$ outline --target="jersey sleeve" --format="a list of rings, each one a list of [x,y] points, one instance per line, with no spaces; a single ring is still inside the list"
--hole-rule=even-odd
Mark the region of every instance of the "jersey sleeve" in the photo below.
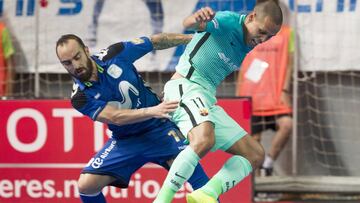
[[[100,52],[95,54],[94,56],[98,58],[99,60],[103,61],[107,61],[114,58],[119,57],[132,63],[133,62],[148,53],[153,50],[153,46],[152,43],[149,38],[145,37],[140,37],[142,38],[136,38],[130,41],[120,42],[110,45],[108,48],[100,50]]]
[[[149,38],[145,37],[140,37],[142,38],[136,38],[130,41],[127,41],[123,43],[124,45],[124,50],[122,54],[123,57],[131,62],[133,62],[153,50],[153,45]]]
[[[76,110],[89,117],[93,120],[95,121],[100,112],[104,109],[107,103],[104,101],[95,99],[88,96],[82,91],[79,89],[74,91],[77,91],[72,93],[71,102],[72,105]]]
[[[215,16],[212,21],[208,22],[206,25],[205,31],[214,34],[220,34],[224,32],[228,32],[231,28],[240,23],[239,21],[240,19],[240,15],[234,12],[228,11],[220,11],[216,13]]]

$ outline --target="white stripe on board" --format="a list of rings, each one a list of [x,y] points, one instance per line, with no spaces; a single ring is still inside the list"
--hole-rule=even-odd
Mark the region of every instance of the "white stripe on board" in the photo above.
[[[0,166],[0,168],[75,168],[83,168],[85,167],[87,163],[1,163]],[[141,168],[162,168],[161,166],[154,164],[150,163],[145,165]]]

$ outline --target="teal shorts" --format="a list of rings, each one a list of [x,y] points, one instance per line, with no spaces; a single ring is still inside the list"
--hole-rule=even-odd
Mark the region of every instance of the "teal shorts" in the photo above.
[[[228,149],[237,141],[248,133],[224,111],[225,110],[216,104],[217,101],[215,95],[215,91],[210,91],[198,84],[182,77],[181,79],[171,80],[166,83],[164,89],[164,100],[173,101],[179,101],[180,103],[176,111],[170,114],[173,121],[180,129],[183,135],[187,136],[189,131],[194,127],[206,121],[209,121],[213,123],[215,128],[215,144],[211,151],[214,151],[220,149],[224,151]]]

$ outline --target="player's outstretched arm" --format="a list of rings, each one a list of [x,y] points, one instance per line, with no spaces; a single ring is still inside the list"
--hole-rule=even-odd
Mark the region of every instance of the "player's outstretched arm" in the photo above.
[[[158,33],[160,34],[155,34],[150,37],[150,39],[152,43],[155,50],[167,49],[168,48],[175,47],[175,46],[187,44],[192,39],[192,35],[190,34],[185,34],[167,33]]]
[[[214,18],[215,14],[215,12],[209,7],[205,7],[200,9],[191,15],[184,19],[183,24],[184,28],[190,30],[200,31],[204,31],[206,27],[206,23],[210,21]]]
[[[104,109],[101,111],[97,117],[97,121],[98,121],[110,124],[121,125],[131,124],[147,120],[153,118],[170,118],[169,113],[175,111],[178,106],[178,101],[164,101],[156,106],[138,109],[120,109],[115,107],[111,105],[106,105]]]

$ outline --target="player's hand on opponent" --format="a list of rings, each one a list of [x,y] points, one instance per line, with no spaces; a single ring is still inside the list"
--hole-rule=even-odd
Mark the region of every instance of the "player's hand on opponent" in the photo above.
[[[206,26],[206,23],[210,21],[214,18],[215,14],[215,12],[209,7],[203,7],[185,19],[183,23],[184,27],[190,29],[200,30],[204,30]]]
[[[150,107],[148,109],[149,113],[155,118],[170,118],[170,117],[169,113],[174,112],[177,108],[179,104],[179,102],[177,101],[162,101],[161,103],[156,106]]]

